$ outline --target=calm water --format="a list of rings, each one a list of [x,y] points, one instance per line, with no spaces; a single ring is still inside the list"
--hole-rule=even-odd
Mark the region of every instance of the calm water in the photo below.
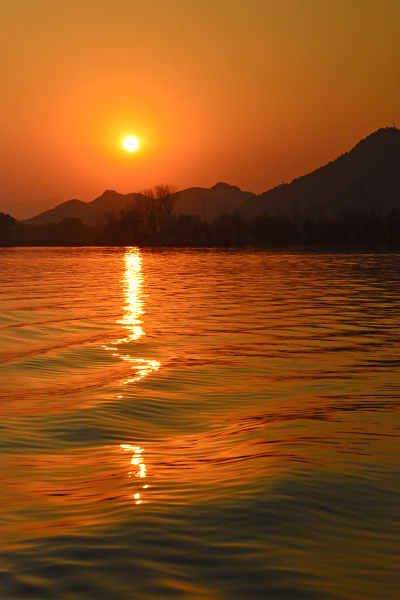
[[[342,255],[279,253],[256,251],[140,251],[136,249],[29,249],[0,249],[0,589],[2,599],[191,600],[281,599],[294,600],[393,600],[400,597],[399,420],[400,398],[400,255]]]

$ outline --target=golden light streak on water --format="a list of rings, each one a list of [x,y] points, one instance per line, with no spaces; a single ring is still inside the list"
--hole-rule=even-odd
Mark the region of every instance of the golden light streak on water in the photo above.
[[[147,469],[145,463],[144,463],[142,454],[145,450],[137,446],[133,446],[129,444],[122,444],[119,446],[125,450],[123,451],[129,451],[133,452],[130,464],[138,468],[134,474],[135,477],[145,478]],[[140,493],[136,492],[133,496],[136,504],[142,504]],[[132,477],[133,471],[128,472],[128,478]],[[149,486],[144,484],[143,489],[147,489]]]
[[[125,268],[124,277],[122,281],[124,288],[124,292],[126,303],[124,306],[124,315],[122,319],[117,322],[123,325],[129,332],[129,336],[118,342],[135,340],[144,335],[144,332],[141,326],[142,322],[139,315],[144,314],[142,296],[143,279],[142,268],[142,257],[138,248],[128,248],[124,257]]]
[[[138,248],[128,248],[124,256],[125,269],[123,281],[124,293],[126,302],[124,306],[124,316],[116,322],[120,324],[128,331],[128,336],[118,340],[103,348],[112,351],[112,355],[118,357],[123,361],[132,363],[132,368],[136,371],[136,375],[121,382],[121,385],[128,385],[136,382],[159,369],[160,365],[158,361],[133,357],[125,351],[123,353],[119,351],[118,345],[132,342],[145,335],[142,325],[141,316],[144,312],[142,296],[143,292],[142,256]],[[147,469],[142,457],[143,450],[138,446],[134,446],[127,444],[120,444],[123,449],[134,453],[130,464],[138,468],[134,476],[142,478],[146,477]],[[133,496],[136,504],[142,504],[141,495],[137,493]],[[132,478],[133,471],[129,471],[127,477]],[[118,395],[119,400],[124,397],[122,395]]]
[[[152,372],[158,370],[160,366],[159,361],[135,358],[125,352],[123,354],[119,351],[118,344],[126,344],[136,340],[145,335],[142,325],[141,316],[144,312],[142,296],[143,292],[142,254],[138,248],[127,248],[123,259],[125,264],[124,276],[121,282],[123,284],[125,300],[123,317],[116,322],[122,325],[128,332],[127,336],[111,343],[103,348],[112,352],[112,356],[121,358],[121,360],[133,363],[131,368],[136,370],[136,375],[121,382],[122,386],[136,382],[145,377]]]

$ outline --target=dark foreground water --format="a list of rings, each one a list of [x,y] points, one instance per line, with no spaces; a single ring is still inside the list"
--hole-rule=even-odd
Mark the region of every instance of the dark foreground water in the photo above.
[[[253,251],[140,251],[136,249],[30,249],[0,250],[0,586],[1,599],[124,600],[250,600],[254,599],[317,600],[393,600],[400,597],[399,416],[400,398],[400,256],[305,254]]]

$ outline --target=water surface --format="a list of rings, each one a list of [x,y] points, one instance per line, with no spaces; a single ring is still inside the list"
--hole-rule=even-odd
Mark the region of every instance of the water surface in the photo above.
[[[400,596],[399,521],[400,255],[307,254],[250,250],[178,250],[17,248],[0,250],[0,587],[2,598],[102,599],[248,600],[265,598],[291,600],[393,600]]]

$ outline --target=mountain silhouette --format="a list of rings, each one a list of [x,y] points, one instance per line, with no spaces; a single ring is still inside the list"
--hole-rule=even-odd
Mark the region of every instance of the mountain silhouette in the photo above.
[[[283,184],[248,200],[239,206],[239,210],[246,219],[261,215],[276,216],[286,215],[290,216],[301,215],[309,218],[324,217],[332,218],[337,213],[349,210],[363,210],[378,214],[385,215],[393,208],[400,209],[400,131],[395,126],[380,129],[359,142],[353,149],[324,166],[307,175],[298,178],[287,184]]]
[[[242,191],[239,187],[230,185],[226,183],[220,182],[209,188],[194,187],[182,191],[178,193],[178,199],[175,208],[176,215],[185,214],[190,214],[200,216],[202,220],[211,222],[223,214],[228,214],[234,212],[243,203],[257,197],[256,195],[250,192]]]
[[[340,212],[353,210],[385,215],[393,208],[400,210],[400,131],[395,127],[381,128],[359,142],[353,149],[309,174],[295,179],[290,183],[281,185],[259,195],[244,191],[235,186],[220,182],[210,188],[194,187],[178,192],[174,211],[176,215],[190,214],[199,216],[202,220],[211,222],[223,214],[231,214],[238,209],[246,219],[261,215],[276,216],[286,215],[291,216],[301,215],[312,219],[323,216],[331,218]],[[58,223],[66,217],[80,218],[84,223],[94,226],[112,211],[117,213],[133,204],[140,195],[136,193],[122,194],[112,190],[106,190],[101,196],[88,203],[76,199],[70,200],[25,221],[28,224]]]
[[[210,189],[198,187],[190,188],[177,193],[177,202],[175,206],[176,215],[185,214],[199,215],[202,219],[211,221],[222,214],[232,212],[241,204],[256,196],[250,192],[244,192],[235,186],[219,182]],[[141,194],[132,193],[124,195],[112,190],[106,190],[101,196],[88,203],[75,199],[64,202],[52,209],[26,220],[25,223],[31,225],[41,225],[49,222],[58,223],[66,217],[80,218],[85,223],[93,226],[107,214],[112,211],[117,213],[133,204]]]
[[[70,217],[80,218],[84,223],[95,226],[98,221],[102,219],[107,212],[113,211],[117,212],[134,203],[137,194],[133,193],[124,195],[112,190],[106,190],[101,196],[88,203],[75,199],[64,202],[52,209],[24,221],[28,225],[40,225],[48,223],[57,223],[61,221],[66,217]]]

